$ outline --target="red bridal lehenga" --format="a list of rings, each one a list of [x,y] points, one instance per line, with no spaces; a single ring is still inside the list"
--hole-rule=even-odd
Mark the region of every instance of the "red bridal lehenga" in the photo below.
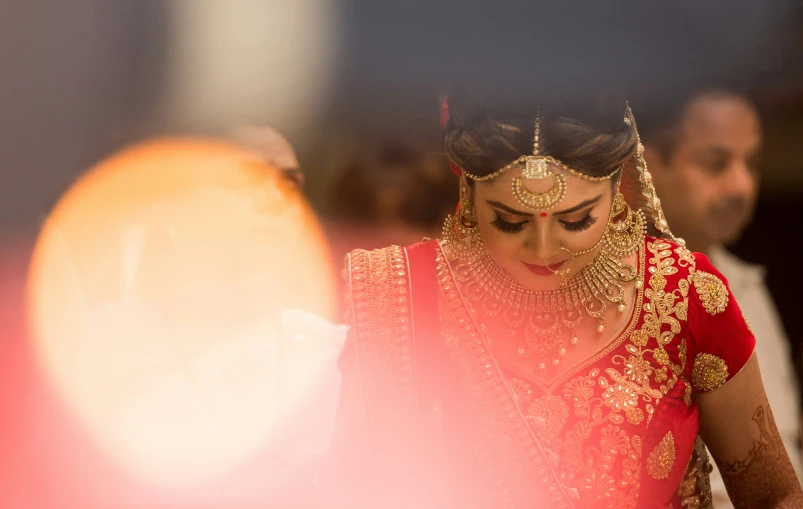
[[[346,267],[351,334],[341,362],[344,377],[341,414],[345,414],[335,451],[343,461],[343,489],[355,505],[380,503],[384,507],[468,507],[685,508],[710,507],[708,458],[698,437],[699,417],[693,394],[718,388],[739,372],[753,353],[754,338],[723,278],[704,256],[666,240],[647,237],[638,254],[638,288],[631,318],[604,348],[548,384],[493,357],[485,317],[465,293],[472,283],[472,274],[461,276],[463,262],[448,258],[438,241],[350,253]]]

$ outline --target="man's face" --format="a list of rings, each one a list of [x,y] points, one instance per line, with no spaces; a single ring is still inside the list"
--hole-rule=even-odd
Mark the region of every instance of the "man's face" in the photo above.
[[[736,240],[751,219],[756,199],[758,184],[757,159],[761,144],[760,120],[754,108],[744,100],[734,97],[702,97],[690,103],[681,120],[674,150],[665,161],[652,151],[649,163],[656,182],[656,188],[673,232],[686,239],[693,250],[705,250],[713,244],[728,243]]]

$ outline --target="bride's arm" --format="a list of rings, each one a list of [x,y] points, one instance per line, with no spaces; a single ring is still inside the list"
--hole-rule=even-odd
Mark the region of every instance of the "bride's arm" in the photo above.
[[[754,354],[743,369],[726,384],[711,392],[702,392],[695,395],[700,409],[701,422],[700,435],[706,443],[719,468],[735,508],[803,508],[803,494],[775,424],[762,383],[757,360]]]

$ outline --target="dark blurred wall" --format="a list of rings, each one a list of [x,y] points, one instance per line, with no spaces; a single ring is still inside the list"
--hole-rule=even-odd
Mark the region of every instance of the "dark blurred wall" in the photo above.
[[[801,237],[803,230],[797,219],[803,199],[803,188],[793,188],[787,193],[765,192],[760,195],[754,220],[742,237],[732,248],[733,252],[747,261],[765,266],[767,284],[774,299],[788,335],[793,355],[797,363],[803,344],[803,323],[800,319],[800,311],[803,300],[800,290],[803,286],[803,274],[795,266],[803,257],[800,253],[803,248]],[[803,172],[803,166],[796,171]]]
[[[761,168],[763,181],[754,219],[742,237],[732,248],[735,253],[750,262],[762,265],[766,268],[767,283],[780,313],[799,367],[803,368],[799,360],[803,351],[803,323],[800,319],[800,310],[803,300],[800,290],[803,286],[803,273],[797,269],[797,263],[801,258],[803,226],[799,220],[800,208],[803,203],[803,117],[803,65],[802,61],[796,69],[792,66],[787,74],[766,91],[756,97],[764,125],[765,143],[764,161]],[[803,55],[803,43],[796,50],[797,55]]]
[[[341,121],[349,121],[360,135],[396,134],[414,137],[437,135],[437,93],[444,88],[446,74],[475,82],[506,87],[510,93],[526,95],[547,87],[568,94],[583,94],[591,87],[619,84],[645,90],[657,97],[681,87],[736,72],[751,73],[776,66],[779,52],[766,44],[769,34],[776,32],[788,13],[790,2],[783,0],[769,4],[742,0],[731,1],[658,3],[629,0],[614,2],[522,2],[510,0],[456,5],[452,0],[410,0],[403,2],[377,2],[369,0],[342,0],[345,43],[338,101]]]
[[[12,232],[36,228],[39,218],[48,211],[57,197],[81,171],[136,134],[139,122],[149,113],[159,77],[161,52],[164,42],[163,2],[156,0],[46,0],[32,2],[5,0],[0,4],[0,112],[0,242]]]
[[[798,316],[803,300],[799,289],[803,287],[803,273],[796,268],[802,243],[799,238],[803,230],[798,218],[803,196],[803,6],[789,11],[784,24],[768,35],[768,42],[777,49],[774,65],[745,78],[750,80],[753,98],[761,114],[765,139],[761,165],[762,185],[754,221],[731,250],[748,261],[762,265],[767,269],[767,282],[783,320],[795,357],[799,359],[803,345],[803,323]]]

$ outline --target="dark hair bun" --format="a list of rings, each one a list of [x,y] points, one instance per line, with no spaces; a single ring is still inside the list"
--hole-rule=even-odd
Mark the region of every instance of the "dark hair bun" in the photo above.
[[[634,130],[624,122],[626,103],[622,93],[600,93],[584,98],[563,98],[555,94],[541,98],[534,94],[518,94],[504,95],[498,91],[494,93],[455,87],[449,95],[449,119],[444,128],[443,138],[446,151],[451,160],[470,173],[480,176],[490,174],[519,157],[533,153],[534,128],[536,116],[540,110],[540,153],[555,157],[579,172],[593,176],[607,175],[623,165],[636,151],[637,139]]]

